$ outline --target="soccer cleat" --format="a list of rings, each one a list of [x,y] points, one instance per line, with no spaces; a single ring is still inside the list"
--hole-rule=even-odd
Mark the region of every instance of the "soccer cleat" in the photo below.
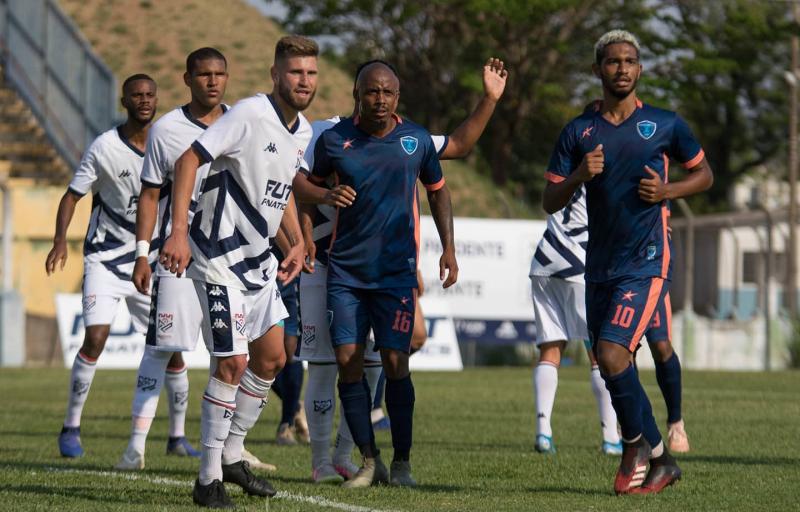
[[[213,480],[209,485],[201,485],[196,479],[194,486],[192,495],[194,503],[203,507],[221,509],[230,509],[234,508],[233,502],[228,498],[223,483],[219,480]]]
[[[368,487],[375,484],[388,483],[389,479],[389,472],[378,455],[374,458],[363,458],[363,462],[361,467],[353,477],[342,484],[342,487],[350,489]]]
[[[310,444],[310,435],[307,421],[305,413],[302,405],[297,412],[294,417],[295,433],[298,440],[305,444]]]
[[[668,442],[669,450],[676,453],[687,453],[690,449],[688,438],[684,428],[684,421],[681,419],[680,421],[668,425]]]
[[[645,479],[640,488],[636,489],[634,493],[641,494],[653,494],[661,491],[668,486],[673,484],[681,478],[682,473],[675,459],[666,451],[659,457],[650,460],[650,468]]]
[[[185,436],[178,437],[169,437],[166,449],[166,455],[185,456],[197,458],[201,457],[201,452],[192,447]]]
[[[646,476],[647,467],[651,452],[651,448],[642,435],[638,440],[631,443],[623,442],[623,451],[620,465],[615,478],[614,487],[615,494],[627,494],[635,492],[636,488],[640,487]]]
[[[328,463],[313,469],[312,474],[312,480],[317,484],[329,484],[342,483],[345,479],[337,470],[333,465]]]
[[[222,465],[223,478],[223,482],[233,483],[240,486],[248,495],[265,496],[270,497],[274,496],[277,492],[267,480],[260,478],[253,474],[247,462],[242,460],[233,464]]]
[[[117,470],[130,471],[141,470],[145,468],[144,454],[135,451],[128,446],[119,461],[113,468]]]
[[[346,480],[353,478],[359,470],[359,466],[358,466],[349,460],[344,460],[340,461],[334,461],[334,467],[337,472]]]
[[[84,456],[84,451],[82,447],[80,436],[80,427],[69,427],[63,426],[58,439],[58,443],[61,455],[64,457],[73,458]]]
[[[243,460],[247,461],[252,468],[273,472],[278,470],[275,465],[269,463],[263,462],[250,452],[243,448],[242,451],[242,456]]]
[[[535,450],[540,453],[547,454],[556,454],[556,449],[552,439],[552,437],[541,434],[537,434],[535,442]]]
[[[382,407],[376,407],[371,412],[371,419],[373,427],[373,430],[390,430],[391,426],[390,420],[384,413]]]
[[[391,469],[389,482],[391,486],[412,487],[416,487],[417,483],[411,474],[411,467],[409,461],[393,461],[390,467]]]
[[[276,439],[276,444],[282,446],[289,446],[296,445],[297,441],[291,428],[288,423],[281,423],[278,428]]]
[[[607,455],[620,455],[623,453],[623,449],[622,442],[620,441],[616,443],[609,442],[604,440],[601,447],[602,452]]]

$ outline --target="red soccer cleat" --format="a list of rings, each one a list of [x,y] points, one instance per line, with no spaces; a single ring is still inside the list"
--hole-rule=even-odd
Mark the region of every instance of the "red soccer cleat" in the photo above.
[[[621,462],[615,478],[614,487],[615,494],[628,494],[632,493],[643,484],[647,471],[647,467],[651,452],[651,448],[642,435],[638,440],[632,443],[623,442],[623,452]]]
[[[633,492],[637,494],[654,494],[659,492],[668,486],[678,481],[681,477],[682,473],[675,459],[666,450],[661,456],[650,461],[650,469],[645,479],[640,488],[634,490]]]

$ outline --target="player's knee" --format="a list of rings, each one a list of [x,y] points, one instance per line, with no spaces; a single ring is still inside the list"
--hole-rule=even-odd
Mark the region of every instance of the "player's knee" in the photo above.
[[[558,366],[560,365],[562,353],[565,347],[566,342],[560,341],[556,342],[550,342],[539,345],[540,354],[539,358],[539,362],[546,362]]]
[[[108,326],[90,326],[86,328],[84,341],[80,351],[83,354],[94,359],[98,358],[103,351],[109,332]]]
[[[215,374],[216,378],[228,384],[238,384],[248,364],[246,356],[242,355],[236,355],[230,357],[218,358]]]
[[[619,345],[609,342],[601,341],[598,347],[597,353],[598,365],[601,372],[604,376],[613,376],[625,371],[631,362],[631,354],[627,349]]]
[[[263,379],[269,380],[275,378],[278,374],[285,366],[287,362],[287,357],[285,352],[280,352],[275,354],[271,357],[261,357],[259,358],[251,357],[248,366],[256,375]]]
[[[382,350],[381,353],[384,370],[387,378],[394,380],[402,379],[409,375],[408,354],[393,350]]]
[[[665,340],[652,343],[650,343],[651,352],[654,360],[661,363],[668,361],[672,356],[673,352],[673,348],[669,340]]]

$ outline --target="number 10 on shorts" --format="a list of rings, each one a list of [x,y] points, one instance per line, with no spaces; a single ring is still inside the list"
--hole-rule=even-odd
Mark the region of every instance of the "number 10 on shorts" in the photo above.
[[[611,322],[612,325],[619,326],[626,328],[630,327],[630,326],[635,314],[634,308],[629,306],[624,306],[620,304],[616,306],[616,310],[613,318]]]

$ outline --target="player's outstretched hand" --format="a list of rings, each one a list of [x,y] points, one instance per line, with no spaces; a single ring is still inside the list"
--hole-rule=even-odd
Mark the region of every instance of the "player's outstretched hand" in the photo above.
[[[458,266],[455,255],[455,251],[451,249],[443,252],[439,262],[440,270],[440,280],[444,281],[443,288],[448,288],[457,282],[458,274]]]
[[[577,170],[578,176],[583,183],[592,179],[597,175],[603,172],[604,166],[604,160],[603,145],[599,143],[593,150],[585,155]]]
[[[149,286],[152,272],[147,257],[144,256],[136,258],[132,276],[132,281],[136,289],[141,293],[147,295],[149,294]]]
[[[58,242],[54,242],[54,244],[46,259],[46,272],[48,276],[55,272],[57,265],[60,270],[63,270],[67,259],[67,248],[65,240]]]
[[[189,244],[187,235],[175,233],[173,229],[173,233],[166,240],[161,250],[159,257],[159,263],[167,270],[175,274],[180,278],[191,260],[191,250]]]
[[[325,194],[324,203],[327,205],[335,207],[347,207],[352,205],[356,197],[356,191],[347,185],[337,185],[332,188]]]
[[[288,253],[284,255],[284,258],[281,262],[277,274],[277,278],[281,283],[286,284],[290,282],[298,276],[303,268],[306,254],[304,244],[301,242],[292,246]]]
[[[646,202],[653,204],[663,201],[666,197],[666,192],[667,186],[662,180],[658,173],[648,166],[645,166],[645,170],[650,176],[650,178],[644,178],[639,181],[638,192],[641,199]]]
[[[483,86],[486,95],[495,102],[499,100],[503,93],[505,88],[508,75],[508,70],[504,68],[504,62],[497,58],[489,58],[483,68]]]
[[[309,273],[309,274],[314,272],[315,265],[316,245],[313,241],[306,241],[305,244],[305,256],[303,264],[303,272]]]

